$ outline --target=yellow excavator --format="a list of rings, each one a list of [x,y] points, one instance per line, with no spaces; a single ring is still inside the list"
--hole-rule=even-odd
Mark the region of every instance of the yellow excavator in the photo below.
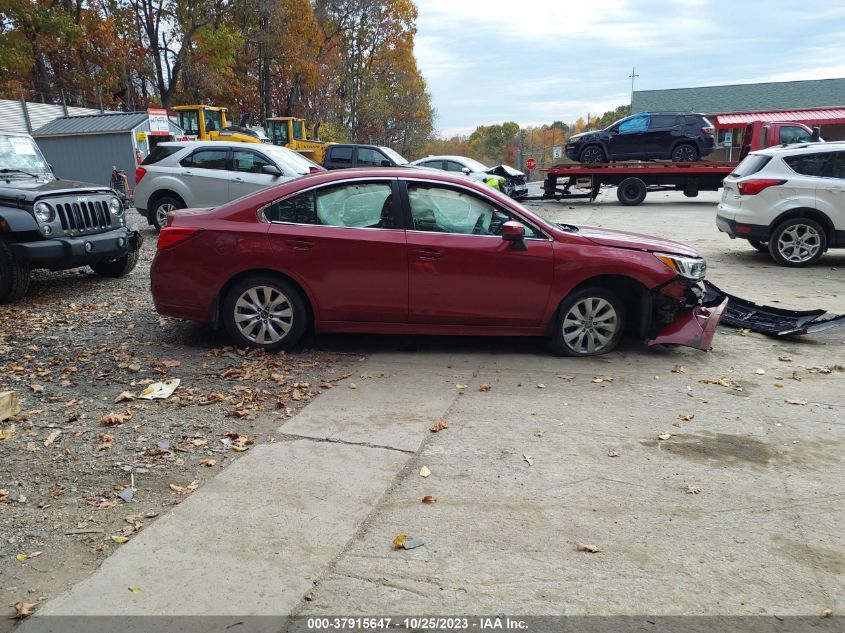
[[[204,105],[182,105],[171,107],[177,116],[178,124],[192,140],[211,141],[234,141],[250,143],[257,143],[268,142],[267,138],[262,136],[259,132],[248,127],[229,125],[227,118],[228,108]]]
[[[308,138],[307,127],[305,119],[293,117],[269,117],[266,122],[267,133],[271,143],[289,148],[302,154],[314,161],[323,164],[326,147],[331,143],[320,141],[318,136],[319,124],[314,127],[312,138]]]

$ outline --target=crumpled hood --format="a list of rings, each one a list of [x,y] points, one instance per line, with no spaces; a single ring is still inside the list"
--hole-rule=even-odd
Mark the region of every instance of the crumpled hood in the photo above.
[[[523,177],[526,175],[524,173],[512,167],[501,164],[503,165],[498,165],[487,170],[486,173],[497,175],[505,177]]]
[[[680,243],[652,236],[603,228],[578,226],[578,235],[586,238],[598,245],[652,252],[661,252],[693,257],[702,257],[699,253],[692,248]]]

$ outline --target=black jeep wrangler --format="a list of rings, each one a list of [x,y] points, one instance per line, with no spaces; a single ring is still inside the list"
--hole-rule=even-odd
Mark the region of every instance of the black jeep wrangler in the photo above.
[[[112,189],[94,184],[57,179],[32,138],[24,134],[0,132],[0,303],[13,301],[23,297],[28,288],[30,270],[36,267],[59,271],[89,265],[97,274],[108,277],[122,277],[132,271],[137,264],[142,238],[137,229],[126,228],[123,204]]]

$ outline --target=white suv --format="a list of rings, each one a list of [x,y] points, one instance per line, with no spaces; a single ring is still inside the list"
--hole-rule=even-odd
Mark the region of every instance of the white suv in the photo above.
[[[273,186],[324,168],[298,153],[280,146],[222,141],[202,142],[160,142],[136,170],[134,199],[137,210],[157,229],[162,229],[169,211],[189,207],[216,207],[258,190]]]
[[[796,267],[808,265],[818,260],[828,248],[845,248],[845,142],[828,142],[774,147],[749,154],[723,182],[723,192],[716,219],[718,229],[733,238],[744,238],[757,250],[769,253],[779,265]]]

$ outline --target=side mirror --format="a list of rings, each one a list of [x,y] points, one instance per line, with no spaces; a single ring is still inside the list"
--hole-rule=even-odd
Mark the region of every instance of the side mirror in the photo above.
[[[508,221],[503,223],[501,233],[503,240],[508,241],[517,242],[523,240],[525,236],[525,229],[524,225],[516,221]]]
[[[380,166],[383,167],[390,167],[393,165],[392,164],[389,160],[383,159],[382,161],[381,159]]]
[[[273,165],[266,165],[262,167],[261,173],[278,177],[282,175],[281,170],[277,166]]]
[[[820,127],[815,125],[812,129],[811,140],[811,142],[819,142],[821,137],[820,136]]]
[[[471,172],[471,170],[467,167],[463,167],[460,171],[466,175],[469,175]]]

